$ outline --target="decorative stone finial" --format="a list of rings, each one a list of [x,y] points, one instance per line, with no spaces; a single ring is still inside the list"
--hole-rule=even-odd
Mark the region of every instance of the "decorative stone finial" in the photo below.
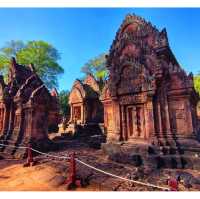
[[[30,66],[29,67],[32,72],[35,72],[35,68],[33,63],[32,63],[28,65]]]
[[[188,76],[192,81],[193,79],[193,73],[191,71]]]
[[[17,62],[16,64],[16,60],[15,57],[12,57],[11,60],[11,64],[12,66],[16,66]]]
[[[5,86],[5,84],[4,80],[3,75],[0,75],[0,84],[4,86]]]
[[[53,88],[51,91],[51,96],[56,97],[58,97],[58,93],[56,89],[57,88]]]

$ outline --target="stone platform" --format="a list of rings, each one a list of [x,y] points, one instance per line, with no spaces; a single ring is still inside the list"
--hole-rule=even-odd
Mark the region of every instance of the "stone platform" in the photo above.
[[[23,146],[27,147],[30,143],[32,147],[33,148],[42,152],[48,152],[48,151],[57,149],[58,147],[56,144],[47,138],[39,140],[27,139],[19,140],[7,139],[3,139],[3,136],[0,140],[0,144],[8,145],[12,145],[13,147],[4,146],[0,146],[0,154],[5,157],[11,157],[17,159],[22,159],[26,157],[27,157],[27,149],[25,148],[18,148],[22,146]],[[33,152],[33,154],[38,155],[37,153]]]
[[[135,166],[140,166],[144,165],[149,166],[155,168],[177,168],[184,169],[182,168],[199,169],[200,171],[200,145],[198,142],[190,143],[194,145],[188,146],[186,145],[182,147],[176,147],[164,146],[160,147],[152,145],[148,143],[139,143],[121,142],[115,143],[109,142],[111,143],[103,143],[101,146],[104,153],[108,155],[108,157],[112,160],[120,163],[131,164]]]

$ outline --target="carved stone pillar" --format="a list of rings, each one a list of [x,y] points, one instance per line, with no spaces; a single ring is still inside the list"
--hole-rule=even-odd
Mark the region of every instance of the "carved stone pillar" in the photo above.
[[[160,135],[162,131],[162,127],[161,114],[161,110],[160,103],[158,100],[157,105],[157,115],[158,119],[157,117],[158,121],[158,131],[159,135]]]
[[[86,123],[86,119],[85,115],[86,117],[85,112],[85,102],[82,107],[83,111],[81,112],[83,113],[82,118],[82,123],[85,124]]]
[[[24,127],[26,130],[25,129],[26,133],[26,137],[28,138],[31,138],[31,134],[34,130],[34,122],[33,117],[34,119],[34,113],[33,108],[28,108],[26,111],[24,117],[25,115]]]
[[[170,124],[169,113],[168,104],[166,101],[165,106],[165,113],[166,125],[166,129],[165,129],[167,133],[170,133],[171,131]]]
[[[84,113],[83,108],[83,103],[81,106],[81,124],[83,124]]]
[[[114,130],[113,128],[114,132],[115,136],[116,136],[116,140],[119,141],[120,139],[121,130],[120,127],[120,106],[118,102],[117,101],[113,101],[113,111],[114,109],[113,114],[114,114],[113,116],[115,125],[114,126]]]
[[[6,103],[4,108],[5,110],[3,121],[3,128],[2,132],[4,133],[7,132],[9,123],[9,114],[10,112],[9,107]]]
[[[127,140],[127,134],[126,119],[126,115],[124,114],[126,114],[125,110],[125,106],[123,104],[121,107],[121,116],[122,126],[121,124],[122,128],[122,136],[121,136],[123,140]]]
[[[165,129],[163,129],[167,135],[168,134],[171,132],[170,122],[169,111],[167,96],[166,94],[166,90],[164,87],[163,90],[164,94],[163,92],[163,99],[162,97],[163,101],[163,107],[164,105],[163,110],[164,119],[165,121],[164,120],[165,125],[162,126],[165,126]]]
[[[185,106],[186,112],[185,110],[186,116],[187,132],[186,136],[192,136],[194,131],[192,119],[192,112],[190,103],[189,99],[186,99]]]
[[[74,105],[70,104],[70,116],[69,123],[73,122],[73,106]]]
[[[0,134],[3,134],[3,130],[2,132],[3,128],[3,123],[4,117],[3,112],[4,108],[2,106],[0,109]]]
[[[153,112],[153,105],[152,100],[148,100],[150,101],[147,101],[145,109],[145,119],[146,133],[145,138],[147,139],[155,134],[154,120],[155,120]]]
[[[9,118],[8,130],[10,133],[13,129],[14,121],[15,114],[15,110],[13,102],[12,101],[10,105]]]

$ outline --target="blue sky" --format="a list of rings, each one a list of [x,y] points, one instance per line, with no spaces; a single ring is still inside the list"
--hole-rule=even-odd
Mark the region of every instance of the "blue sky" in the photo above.
[[[171,48],[180,64],[187,72],[192,71],[195,75],[200,69],[200,9],[190,8],[191,9],[175,8],[171,9],[163,8],[136,8],[138,9],[130,8],[59,8],[55,9],[43,8],[25,8],[21,9],[17,8],[0,8],[0,25],[1,29],[0,34],[0,47],[2,47],[6,41],[13,40],[43,40],[48,42],[57,48],[61,55],[61,59],[59,62],[65,70],[65,73],[59,77],[59,90],[67,89],[70,90],[74,80],[83,76],[81,75],[80,69],[88,60],[104,52],[108,51],[117,31],[127,13],[134,13],[143,17],[148,21],[155,25],[159,29],[166,27]]]

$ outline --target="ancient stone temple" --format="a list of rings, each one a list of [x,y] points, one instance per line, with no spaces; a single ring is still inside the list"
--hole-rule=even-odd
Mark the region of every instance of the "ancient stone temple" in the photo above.
[[[107,134],[107,143],[103,147],[107,153],[115,153],[112,143],[117,143],[122,142],[127,143],[132,154],[141,150],[147,154],[181,154],[193,149],[200,152],[200,146],[197,140],[198,135],[196,105],[197,107],[198,96],[194,89],[192,74],[188,74],[182,69],[171,50],[169,44],[166,29],[160,31],[142,18],[135,15],[127,15],[119,29],[114,40],[107,57],[107,68],[109,72],[108,84],[103,88],[102,101],[104,105],[104,123]],[[117,148],[118,152],[122,147]]]
[[[44,147],[46,142],[48,142],[48,126],[53,124],[58,125],[57,117],[59,109],[57,100],[57,96],[49,94],[50,93],[42,81],[35,72],[33,65],[27,66],[20,65],[16,63],[15,59],[13,58],[9,69],[8,84],[5,83],[2,76],[0,76],[0,125],[1,143],[15,145],[16,147],[20,145],[27,145],[27,143],[31,142],[33,146],[40,148],[40,147]],[[1,147],[1,151],[15,155],[16,157],[24,154],[25,150],[21,149],[13,148]],[[54,118],[54,121],[51,119]]]
[[[66,130],[70,132],[70,131],[74,133],[77,125],[84,127],[98,124],[103,122],[103,106],[100,100],[99,101],[100,91],[99,85],[95,78],[91,75],[89,75],[84,79],[86,80],[81,81],[77,79],[74,83],[69,96],[70,112],[69,128]]]

